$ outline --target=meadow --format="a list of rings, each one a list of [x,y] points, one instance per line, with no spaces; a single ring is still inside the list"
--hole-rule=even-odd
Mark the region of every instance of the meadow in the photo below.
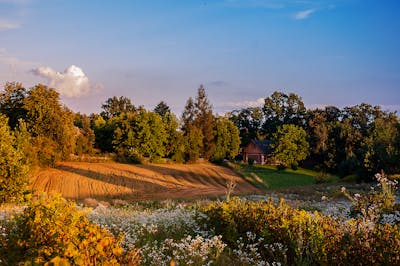
[[[133,200],[109,201],[110,204],[98,204],[88,208],[80,201],[71,201],[50,192],[43,194],[34,194],[25,206],[2,205],[0,216],[0,259],[2,265],[287,265],[395,265],[400,263],[400,218],[397,183],[379,175],[372,191],[364,185],[348,184],[342,188],[343,183],[316,184],[315,172],[302,169],[279,171],[269,166],[237,166],[241,175],[247,178],[257,176],[261,181],[258,185],[269,183],[269,188],[260,193],[243,195],[227,200],[224,194],[217,194],[211,199],[203,195],[185,200],[181,198],[173,199],[148,198],[141,201]],[[271,179],[285,177],[284,181],[273,183]],[[97,203],[108,198],[102,195]]]

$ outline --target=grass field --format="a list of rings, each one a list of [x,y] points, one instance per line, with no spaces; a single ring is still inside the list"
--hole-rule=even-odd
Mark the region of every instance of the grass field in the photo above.
[[[266,165],[239,165],[236,169],[243,175],[252,183],[258,185],[262,189],[269,189],[269,190],[282,188],[294,186],[298,186],[311,185],[316,183],[317,177],[321,175],[320,173],[312,170],[302,168],[298,168],[297,170],[290,169],[288,168],[284,170],[277,170],[276,166]],[[329,176],[325,176],[326,180],[336,180],[339,179],[335,176]]]
[[[139,165],[123,164],[111,162],[97,163],[75,162],[61,162],[54,168],[44,169],[32,178],[32,189],[41,191],[61,193],[65,198],[76,199],[95,198],[104,200],[115,199],[140,200],[148,200],[170,198],[180,198],[184,199],[196,197],[225,195],[227,183],[231,181],[237,183],[234,194],[256,194],[262,191],[246,180],[237,173],[228,168],[209,163],[187,164],[145,164]]]

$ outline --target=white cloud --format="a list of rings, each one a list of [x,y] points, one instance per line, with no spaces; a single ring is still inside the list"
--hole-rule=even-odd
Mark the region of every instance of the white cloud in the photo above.
[[[74,97],[79,97],[87,95],[91,91],[91,86],[88,78],[82,70],[81,68],[74,65],[72,65],[63,72],[58,72],[49,67],[40,67],[32,70],[32,73],[36,75],[47,79],[49,87],[53,87],[63,96],[71,98]]]
[[[21,27],[20,23],[0,19],[0,31],[5,30],[16,29]]]
[[[317,11],[316,9],[306,9],[308,10],[301,11],[295,14],[294,18],[298,20],[300,20],[307,19],[309,16]]]
[[[231,102],[222,103],[218,106],[226,107],[237,108],[258,107],[259,107],[263,105],[265,101],[265,99],[263,98],[259,98],[255,100],[249,100],[251,101],[245,100],[247,101]]]

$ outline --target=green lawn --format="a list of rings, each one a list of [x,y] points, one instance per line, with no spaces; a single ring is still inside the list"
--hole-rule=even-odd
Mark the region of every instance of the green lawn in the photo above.
[[[250,181],[255,184],[264,189],[274,189],[287,187],[294,186],[311,185],[316,183],[316,177],[320,175],[320,173],[312,170],[302,168],[298,168],[298,170],[294,170],[289,168],[284,170],[277,170],[276,166],[266,165],[255,165],[251,166],[242,164],[236,169]],[[333,180],[338,179],[334,176],[329,176],[328,180]]]

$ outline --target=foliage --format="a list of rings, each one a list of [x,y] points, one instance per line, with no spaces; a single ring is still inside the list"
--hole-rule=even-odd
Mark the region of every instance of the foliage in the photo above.
[[[136,111],[136,107],[132,104],[130,99],[126,97],[122,96],[118,97],[115,96],[111,98],[108,98],[102,106],[103,111],[101,112],[101,116],[102,116],[107,120],[113,117],[118,117],[120,114],[125,113],[134,112]]]
[[[86,154],[92,154],[93,152],[93,148],[95,140],[95,135],[93,129],[90,128],[90,120],[88,116],[77,113],[74,118],[74,124],[79,130],[78,135],[76,141],[75,154],[79,155]]]
[[[201,154],[204,159],[209,160],[214,151],[215,147],[214,139],[215,133],[214,127],[215,118],[212,112],[212,105],[210,104],[206,94],[205,89],[202,84],[198,89],[197,95],[195,99],[195,113],[194,126],[200,129],[202,133],[203,139],[203,143],[199,150]]]
[[[233,159],[239,153],[240,141],[239,135],[239,131],[235,125],[231,121],[226,118],[222,117],[218,117],[216,120],[215,131],[216,132],[215,139],[215,149],[211,157],[211,161],[221,161],[226,158],[229,159]]]
[[[165,131],[166,142],[165,143],[165,157],[171,158],[175,161],[180,162],[184,161],[183,155],[184,149],[183,141],[181,132],[178,132],[179,122],[175,115],[169,112],[168,112],[163,116],[161,117],[164,125]]]
[[[20,119],[25,119],[26,115],[26,110],[24,107],[24,100],[27,96],[27,90],[23,87],[21,83],[14,82],[12,83],[7,83],[4,87],[4,92],[0,92],[0,113],[6,115],[9,119],[9,124],[12,130],[16,127]]]
[[[38,152],[37,160],[40,165],[52,165],[58,160],[68,158],[74,151],[75,147],[76,131],[73,122],[73,114],[67,109],[62,107],[59,101],[59,95],[55,90],[40,84],[28,91],[28,95],[24,100],[24,107],[27,111],[26,120],[27,128],[33,139],[33,143]],[[45,154],[44,158],[40,153]]]
[[[23,145],[17,142],[15,136],[11,131],[8,124],[8,120],[4,115],[0,114],[0,203],[7,202],[18,202],[24,200],[24,194],[26,191],[29,179],[28,174],[29,166],[24,155]]]
[[[158,114],[162,117],[164,117],[168,114],[171,114],[171,111],[169,106],[163,101],[162,101],[158,103],[156,107],[155,107],[153,111]]]
[[[306,132],[301,128],[292,124],[288,125],[279,126],[276,133],[273,136],[273,142],[271,145],[275,157],[281,162],[287,165],[293,166],[297,166],[299,162],[305,159],[309,154],[309,145],[306,139]]]
[[[1,260],[9,265],[23,264],[42,265],[118,265],[122,260],[123,251],[120,246],[121,238],[115,239],[112,234],[89,221],[83,212],[77,210],[75,204],[57,196],[38,195],[32,202],[23,212],[15,217],[15,227],[9,228],[8,237],[8,241],[0,247],[2,256]]]
[[[270,134],[276,132],[279,126],[286,124],[291,124],[299,126],[304,126],[304,118],[306,111],[304,104],[299,96],[293,93],[291,93],[288,95],[284,93],[275,91],[271,96],[266,98],[263,108],[263,111],[265,118],[264,128],[266,132]]]
[[[112,140],[113,142],[113,138],[115,127],[115,119],[110,119],[106,121],[102,116],[98,115],[93,115],[91,118],[91,128],[93,129],[95,136],[95,144],[94,144],[96,148],[103,152],[113,152],[114,150]]]
[[[116,120],[115,127],[113,144],[115,149],[119,155],[128,158],[135,158],[139,156],[149,157],[151,161],[155,162],[165,155],[165,149],[166,137],[164,125],[159,115],[153,112],[146,111],[145,109],[140,109],[135,113],[129,113],[123,114]]]
[[[272,200],[255,202],[233,198],[230,202],[217,202],[204,207],[204,212],[210,217],[209,226],[215,226],[216,234],[222,234],[222,239],[231,247],[240,248],[240,238],[245,238],[249,233],[254,235],[249,244],[266,247],[257,251],[262,260],[271,263],[277,259],[279,263],[311,265],[383,265],[391,265],[398,264],[400,260],[397,254],[400,250],[400,228],[386,224],[376,224],[371,221],[363,219],[354,219],[344,223],[329,216],[324,216],[317,212],[311,213],[302,210],[294,209],[281,200],[277,205]],[[281,245],[281,252],[277,253],[270,248],[277,244]],[[278,254],[278,259],[272,256]]]
[[[229,118],[236,126],[239,130],[240,134],[241,145],[245,145],[254,139],[265,139],[265,134],[262,129],[263,121],[263,113],[261,107],[249,107],[239,110],[234,110],[229,114]]]
[[[200,157],[200,152],[203,145],[203,136],[202,131],[198,128],[194,126],[192,126],[188,128],[188,129],[185,133],[184,137],[185,151],[185,161],[193,163],[194,162]]]

